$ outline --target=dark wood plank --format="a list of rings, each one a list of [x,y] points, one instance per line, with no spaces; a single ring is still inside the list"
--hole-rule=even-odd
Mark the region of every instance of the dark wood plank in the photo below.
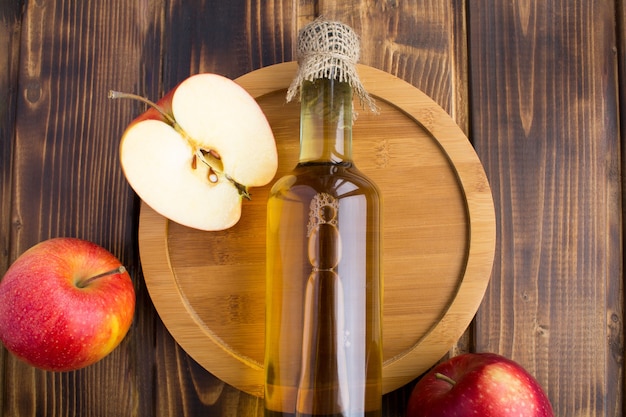
[[[471,137],[484,163],[493,189],[499,227],[499,242],[491,285],[477,317],[476,350],[502,353],[522,363],[546,389],[558,416],[621,416],[622,318],[620,193],[615,36],[615,1],[496,2],[483,0],[469,3]]]
[[[154,311],[142,287],[136,237],[138,201],[128,186],[119,167],[118,154],[119,138],[135,106],[107,101],[108,88],[133,90],[142,66],[141,43],[137,42],[159,16],[148,2],[140,7],[126,1],[42,2],[27,2],[24,12],[20,50],[19,82],[13,85],[17,92],[11,211],[7,217],[13,219],[10,232],[11,260],[39,241],[55,236],[75,236],[93,241],[108,249],[121,259],[135,280],[138,293],[138,310],[132,330],[119,349],[97,364],[79,371],[63,374],[48,373],[35,370],[8,356],[3,374],[4,381],[9,381],[4,390],[6,397],[2,407],[4,415],[85,415],[153,415],[152,387],[154,383],[153,368]]]
[[[21,12],[23,4],[17,1],[2,1],[0,5],[0,19],[3,23],[0,27],[0,48],[3,52],[0,57],[0,94],[3,98],[0,102],[0,232],[0,275],[8,267],[10,255],[10,243],[9,239],[11,227],[11,203],[12,161],[15,125],[17,92],[16,88],[19,66],[20,37],[22,24]]]
[[[10,233],[12,226],[11,205],[13,164],[12,159],[13,154],[16,110],[15,105],[17,98],[16,86],[17,82],[19,65],[19,50],[22,18],[21,20],[22,3],[17,1],[1,1],[0,6],[0,52],[0,80],[0,105],[0,277],[4,274],[10,263],[11,259]],[[5,393],[8,382],[4,377],[7,351],[0,345],[0,411],[7,400]]]
[[[626,232],[626,187],[626,181],[624,181],[624,174],[626,167],[626,119],[626,2],[619,0],[616,4],[617,42],[617,65],[619,85],[618,95],[619,99],[620,144],[621,167],[620,171],[621,185],[621,212],[622,216],[621,226],[615,231],[621,233],[622,247],[624,247]],[[621,358],[625,355],[624,338],[624,324],[626,319],[624,315],[625,294],[623,282],[624,268],[624,261],[626,257],[622,248],[621,270],[611,282],[609,291],[614,295],[611,304],[620,307],[620,311],[614,311],[610,316],[610,333],[611,338],[609,344],[615,357]],[[621,415],[626,415],[626,402],[624,398],[625,391],[624,386],[624,365],[622,361],[620,368],[610,371],[611,384],[622,387],[621,391],[617,391],[617,399],[614,414],[617,415],[621,410]]]
[[[426,93],[449,113],[467,133],[467,73],[465,27],[465,2],[461,0],[423,0],[416,2],[402,2],[390,1],[357,3],[346,1],[321,2],[319,13],[330,19],[335,19],[345,22],[355,29],[361,38],[361,63],[386,71],[412,84]]]
[[[234,78],[256,69],[273,64],[292,60],[292,44],[295,39],[295,11],[298,3],[290,0],[267,2],[240,0],[225,2],[218,0],[195,0],[188,2],[177,0],[168,3],[161,36],[163,40],[163,82],[166,92],[191,74],[203,72],[211,72]]]

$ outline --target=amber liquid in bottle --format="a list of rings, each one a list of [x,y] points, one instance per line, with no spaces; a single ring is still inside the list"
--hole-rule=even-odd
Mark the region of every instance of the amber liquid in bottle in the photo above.
[[[301,93],[301,148],[299,162],[292,173],[278,180],[273,187],[268,201],[267,238],[266,350],[265,417],[309,416],[373,417],[382,415],[382,302],[380,198],[376,186],[355,168],[351,154],[352,106],[352,90],[347,83],[326,79],[303,83]]]

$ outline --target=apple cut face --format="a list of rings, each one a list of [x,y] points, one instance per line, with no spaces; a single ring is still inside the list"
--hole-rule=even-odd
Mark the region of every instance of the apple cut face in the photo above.
[[[199,74],[185,80],[169,95],[162,99],[171,102],[159,103],[159,112],[150,111],[133,122],[124,133],[120,147],[121,164],[128,182],[143,201],[164,217],[186,226],[202,230],[221,230],[231,227],[237,223],[241,215],[242,198],[248,196],[248,187],[264,186],[273,179],[277,169],[277,151],[272,131],[260,107],[246,91],[232,80],[215,74]],[[163,114],[166,108],[171,108],[171,113]]]
[[[190,78],[178,87],[172,99],[172,109],[175,118],[183,129],[206,149],[214,149],[220,154],[224,171],[236,182],[252,187],[265,185],[273,179],[277,169],[277,154],[275,142],[270,126],[262,111],[254,99],[241,87],[231,80],[212,74],[203,74]]]
[[[196,161],[195,169],[192,165],[194,150],[172,127],[163,122],[155,120],[145,120],[132,127],[125,137],[120,154],[121,162],[126,178],[139,197],[161,215],[180,224],[202,230],[220,230],[233,226],[240,219],[242,198],[237,188],[229,180],[219,180],[213,184],[209,179],[209,167]],[[150,146],[146,145],[144,138],[149,138]]]

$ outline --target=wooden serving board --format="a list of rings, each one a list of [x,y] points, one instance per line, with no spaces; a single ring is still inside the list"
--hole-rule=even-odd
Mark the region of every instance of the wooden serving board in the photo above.
[[[361,109],[353,131],[355,164],[380,186],[384,203],[384,391],[388,392],[408,383],[442,358],[464,331],[477,311],[490,277],[495,247],[495,220],[492,196],[482,165],[465,135],[445,111],[417,88],[387,73],[361,64],[359,74],[368,91],[375,97],[380,108],[378,116]],[[251,190],[253,201],[244,201],[242,219],[235,227],[221,232],[204,232],[187,228],[163,218],[144,203],[141,209],[139,235],[140,252],[147,288],[160,317],[180,346],[203,367],[232,386],[258,396],[263,396],[265,235],[265,203],[271,185]],[[265,112],[275,134],[279,155],[278,179],[297,163],[299,144],[299,103],[285,103],[286,89],[297,72],[297,63],[292,62],[266,67],[243,76],[236,81],[255,97]]]

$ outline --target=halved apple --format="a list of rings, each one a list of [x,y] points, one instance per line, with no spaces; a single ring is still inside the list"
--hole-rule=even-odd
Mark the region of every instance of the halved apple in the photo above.
[[[108,97],[139,99],[152,107],[132,122],[124,132],[120,146],[120,162],[128,182],[141,199],[164,217],[186,226],[202,230],[222,230],[236,225],[241,215],[242,198],[249,198],[248,187],[262,186],[270,182],[277,171],[277,152],[273,133],[263,112],[256,102],[241,86],[223,76],[205,73],[189,77],[155,104],[139,96],[111,91]]]

